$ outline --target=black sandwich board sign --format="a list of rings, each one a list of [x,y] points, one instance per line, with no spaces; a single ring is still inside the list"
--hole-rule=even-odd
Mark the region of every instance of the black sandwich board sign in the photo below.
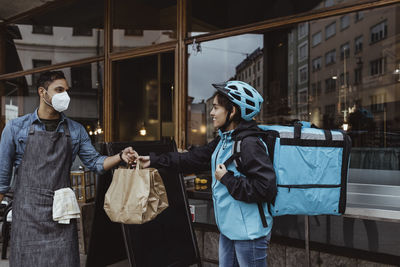
[[[158,169],[167,191],[169,207],[165,210],[152,221],[141,225],[128,225],[111,222],[104,211],[103,207],[105,194],[112,180],[112,172],[110,171],[98,178],[94,216],[87,258],[86,267],[98,267],[107,266],[123,260],[127,259],[130,265],[139,267],[178,266],[201,265],[198,247],[191,221],[187,198],[182,175],[176,172],[165,169]],[[161,153],[173,151],[177,151],[175,141],[168,139],[157,141],[125,142],[107,143],[102,146],[103,154],[113,155],[130,145],[141,155],[146,155],[150,152]]]

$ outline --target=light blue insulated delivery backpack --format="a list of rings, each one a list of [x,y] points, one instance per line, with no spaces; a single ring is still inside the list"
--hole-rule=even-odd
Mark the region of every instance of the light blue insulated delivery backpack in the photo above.
[[[267,152],[273,164],[276,175],[277,193],[275,200],[270,203],[270,212],[272,216],[291,215],[339,215],[345,213],[346,203],[347,178],[351,145],[351,139],[347,134],[341,131],[313,128],[309,122],[302,122],[296,121],[293,126],[265,125],[259,125],[260,131],[252,131],[240,133],[235,141],[233,152],[236,164],[240,167],[240,148],[241,140],[248,136],[259,136],[267,144]]]

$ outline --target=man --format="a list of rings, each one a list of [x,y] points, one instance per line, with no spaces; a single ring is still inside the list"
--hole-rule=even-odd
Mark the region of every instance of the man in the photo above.
[[[70,100],[67,92],[69,89],[63,72],[59,71],[45,72],[39,77],[37,90],[40,97],[40,106],[34,112],[10,121],[4,128],[0,144],[0,201],[9,189],[12,171],[12,167],[16,166],[14,198],[13,203],[13,218],[12,222],[10,266],[18,267],[33,266],[79,267],[79,254],[76,222],[73,218],[69,224],[62,224],[53,220],[52,213],[54,191],[70,187],[70,170],[72,163],[77,155],[90,170],[101,173],[119,164],[122,160],[131,164],[138,154],[130,147],[126,148],[118,154],[110,157],[102,156],[95,150],[86,131],[82,125],[66,117],[62,112],[67,109]]]

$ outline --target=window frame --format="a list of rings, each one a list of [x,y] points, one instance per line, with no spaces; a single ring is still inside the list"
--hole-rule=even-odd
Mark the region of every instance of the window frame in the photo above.
[[[327,40],[334,37],[336,34],[336,20],[326,26],[325,27],[325,40]],[[332,26],[333,25],[335,26],[331,28],[335,29],[334,30],[334,32],[330,35],[328,37],[327,32],[328,28]]]

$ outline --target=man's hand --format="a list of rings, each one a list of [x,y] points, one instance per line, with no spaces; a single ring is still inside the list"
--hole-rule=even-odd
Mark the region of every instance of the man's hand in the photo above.
[[[122,155],[121,156],[124,161],[128,164],[133,164],[139,156],[137,152],[131,147],[127,147],[122,151]]]
[[[227,170],[224,164],[218,164],[216,167],[215,173],[215,177],[219,182],[220,180],[227,172]]]
[[[117,154],[113,156],[107,157],[104,161],[103,166],[105,171],[109,170],[114,167],[121,163],[121,157],[123,161],[127,163],[132,165],[139,156],[137,152],[132,149],[134,148],[130,147],[126,147],[122,152],[122,154]]]
[[[148,168],[150,165],[150,157],[148,156],[139,156],[138,159],[139,160],[142,167],[143,168]]]

